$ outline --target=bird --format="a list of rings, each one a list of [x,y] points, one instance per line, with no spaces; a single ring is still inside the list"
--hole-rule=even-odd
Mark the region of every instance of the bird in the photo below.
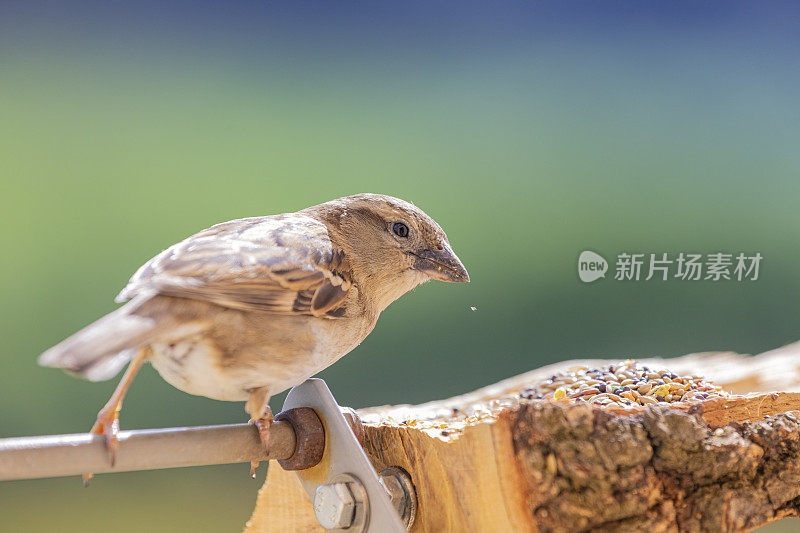
[[[295,212],[231,220],[211,226],[162,251],[139,268],[115,300],[123,305],[41,354],[38,361],[43,366],[60,368],[92,381],[110,380],[128,365],[112,396],[99,412],[90,432],[104,437],[112,466],[118,449],[119,414],[125,394],[144,363],[149,362],[167,383],[187,393],[224,401],[242,401],[265,447],[269,448],[269,426],[273,419],[269,404],[270,397],[303,382],[353,350],[372,332],[382,311],[403,295],[426,281],[470,282],[469,274],[437,222],[412,203],[388,195],[365,193],[342,197]],[[92,474],[84,474],[87,485]]]

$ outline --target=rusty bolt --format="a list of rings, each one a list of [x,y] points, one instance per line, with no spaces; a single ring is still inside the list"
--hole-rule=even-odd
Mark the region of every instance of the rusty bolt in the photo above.
[[[285,421],[290,423],[295,433],[296,447],[293,455],[286,459],[279,459],[279,464],[286,470],[303,470],[317,465],[322,459],[324,453],[325,439],[324,427],[319,417],[313,409],[306,407],[300,407],[284,411],[275,416],[275,421]],[[361,446],[364,446],[364,428],[358,415],[352,408],[342,407],[342,412]]]
[[[306,407],[300,407],[287,410],[280,413],[275,417],[275,421],[288,421],[295,431],[296,447],[293,455],[287,459],[278,460],[279,464],[286,470],[300,470],[309,468],[317,465],[323,457],[325,442],[325,434],[323,425],[319,417],[313,409]]]

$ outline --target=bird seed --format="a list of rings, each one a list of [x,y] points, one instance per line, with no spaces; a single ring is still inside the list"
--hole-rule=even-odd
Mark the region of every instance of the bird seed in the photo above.
[[[624,407],[639,405],[664,404],[728,396],[723,389],[700,376],[680,376],[668,371],[654,370],[640,364],[634,360],[627,360],[620,363],[598,368],[574,367],[565,372],[554,375],[540,383],[521,392],[521,398],[566,400],[592,403],[598,405]]]

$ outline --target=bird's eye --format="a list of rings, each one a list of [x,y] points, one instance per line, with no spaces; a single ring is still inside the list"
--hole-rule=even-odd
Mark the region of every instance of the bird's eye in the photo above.
[[[400,237],[405,238],[409,236],[409,230],[408,226],[404,223],[400,222],[393,223],[392,229],[395,234]]]

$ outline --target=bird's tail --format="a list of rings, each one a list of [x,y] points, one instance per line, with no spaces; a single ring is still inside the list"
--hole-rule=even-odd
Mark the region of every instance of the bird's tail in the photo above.
[[[93,381],[101,381],[111,379],[132,359],[138,349],[154,339],[167,325],[148,317],[134,313],[151,295],[143,295],[133,299],[124,306],[94,322],[40,355],[37,362],[44,366],[61,368]]]

